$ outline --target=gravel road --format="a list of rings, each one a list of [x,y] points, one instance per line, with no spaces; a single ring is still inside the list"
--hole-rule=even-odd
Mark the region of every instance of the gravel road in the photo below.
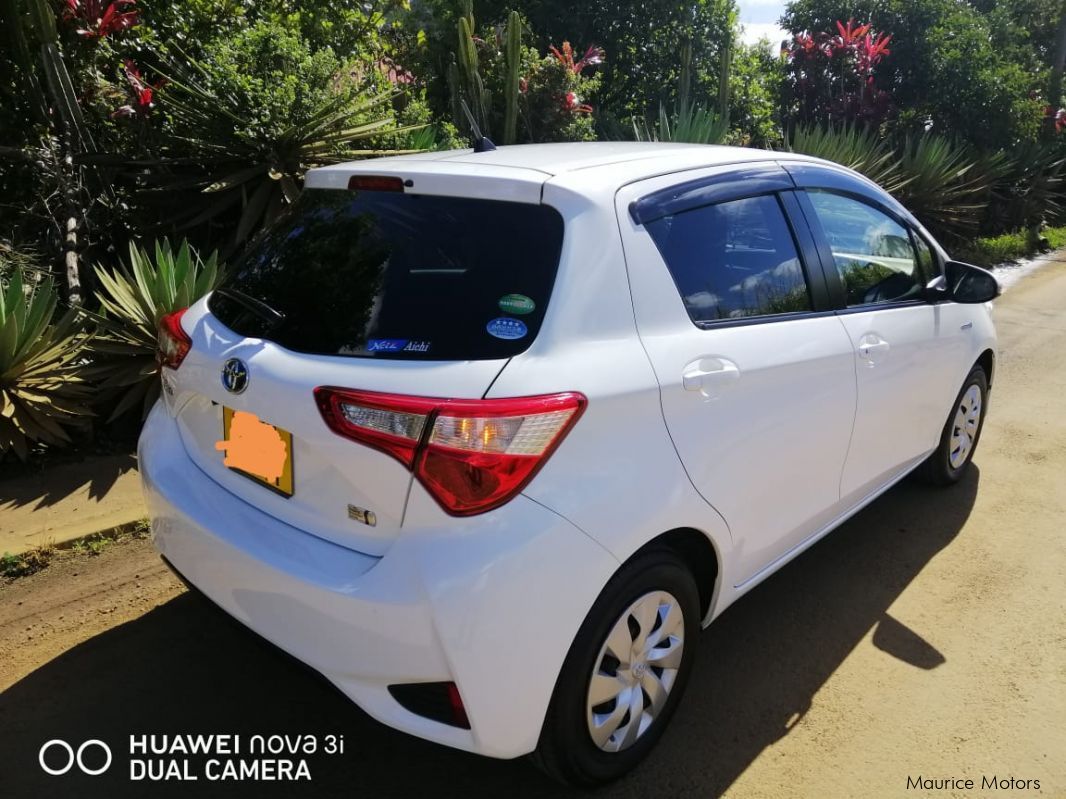
[[[738,603],[703,636],[689,693],[664,740],[643,768],[596,797],[771,797],[1066,796],[1066,264],[1055,263],[1024,279],[996,304],[1002,349],[988,418],[974,468],[965,482],[945,492],[905,481]],[[188,593],[167,573],[144,540],[114,546],[97,557],[67,556],[43,572],[0,588],[0,794],[8,798],[169,796],[530,797],[575,795],[549,782],[524,761],[498,762],[444,749],[386,729],[366,717],[321,680]],[[126,760],[129,735],[146,733],[343,734],[346,755],[308,757],[313,783],[130,781]],[[38,748],[51,738],[105,740],[116,750],[116,767],[100,777],[44,775],[37,763]],[[975,780],[975,789],[908,789],[907,779]],[[987,779],[1028,781],[1028,789],[980,788]]]

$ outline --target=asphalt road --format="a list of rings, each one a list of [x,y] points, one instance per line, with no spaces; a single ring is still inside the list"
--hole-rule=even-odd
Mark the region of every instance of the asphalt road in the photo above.
[[[704,634],[688,695],[661,744],[642,768],[597,797],[779,797],[1066,796],[1066,264],[1054,264],[1021,282],[996,304],[1002,348],[988,419],[973,470],[960,485],[944,491],[904,482],[740,601]],[[116,546],[97,558],[67,557],[43,572],[0,589],[0,797],[412,797],[546,797],[578,795],[550,782],[525,761],[492,761],[436,746],[377,725],[320,679],[180,588],[143,541]],[[203,733],[344,735],[344,756],[308,755],[311,783],[204,780],[202,758],[191,758],[196,781],[129,781],[127,753],[129,735]],[[116,752],[115,765],[102,776],[47,776],[37,764],[39,746],[51,738],[105,740]],[[915,790],[906,781],[913,778],[975,780],[975,789]],[[987,778],[1028,780],[1029,789],[980,789]]]

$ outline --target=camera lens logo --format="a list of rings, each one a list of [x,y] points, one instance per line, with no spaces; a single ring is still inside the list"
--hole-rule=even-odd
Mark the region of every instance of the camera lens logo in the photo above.
[[[65,775],[76,764],[85,775],[95,776],[104,773],[110,766],[112,762],[112,754],[108,745],[97,739],[90,739],[81,744],[75,752],[72,746],[64,740],[58,739],[52,739],[43,744],[39,752],[39,764],[46,773],[55,776]],[[85,764],[85,753],[91,747],[97,747],[102,751],[105,758],[104,763],[101,767],[95,769]],[[54,748],[66,753],[61,758],[62,765],[58,768],[54,768],[46,763],[46,754]],[[54,756],[50,758],[55,763]]]

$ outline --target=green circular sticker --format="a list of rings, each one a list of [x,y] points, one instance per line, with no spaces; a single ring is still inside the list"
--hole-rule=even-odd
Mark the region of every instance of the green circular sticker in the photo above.
[[[499,298],[498,305],[501,311],[520,315],[532,313],[535,308],[535,304],[533,300],[527,296],[520,294],[509,294]]]

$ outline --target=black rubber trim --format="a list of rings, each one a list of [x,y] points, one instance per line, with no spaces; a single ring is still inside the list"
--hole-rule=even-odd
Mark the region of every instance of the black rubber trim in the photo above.
[[[831,310],[835,307],[830,296],[821,259],[814,237],[795,191],[782,191],[778,196],[793,236],[805,275],[813,311],[818,312]]]
[[[711,330],[720,328],[737,327],[793,321],[831,316],[837,315],[838,311],[834,310],[824,310],[820,311],[810,311],[743,317],[731,319],[700,321],[694,322],[695,326],[702,330]]]
[[[764,166],[746,167],[681,183],[652,193],[632,202],[629,207],[629,212],[634,222],[641,225],[667,216],[707,205],[782,191],[794,188],[793,180],[781,166]]]

